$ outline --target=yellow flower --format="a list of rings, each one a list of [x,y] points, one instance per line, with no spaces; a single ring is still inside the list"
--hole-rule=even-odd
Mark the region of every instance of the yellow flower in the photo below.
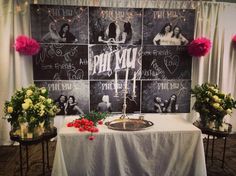
[[[29,90],[26,91],[26,95],[29,96],[31,96],[33,93],[33,91],[29,89]]]
[[[220,110],[218,111],[222,111],[225,110],[221,107],[223,106],[218,106],[220,107],[216,109]]]
[[[42,102],[43,101],[45,100],[45,97],[40,95],[39,98]]]
[[[217,93],[220,91],[218,89],[214,89],[214,92]]]
[[[29,108],[30,104],[28,103],[23,103],[22,106],[23,109],[26,110]]]
[[[55,114],[51,109],[49,112],[50,116],[55,116]]]
[[[212,96],[212,93],[209,91],[207,91],[207,94],[208,96]]]
[[[44,115],[45,111],[43,110],[41,110],[39,114],[40,118],[41,117]]]
[[[52,103],[52,99],[48,98],[47,101],[48,104],[51,104]]]
[[[41,110],[44,110],[45,106],[46,105],[41,104],[40,107]]]
[[[209,89],[214,90],[215,88],[213,86],[209,86]]]
[[[28,98],[29,99],[25,99],[24,102],[30,104],[32,104],[32,100]]]
[[[232,112],[232,110],[231,109],[227,109],[226,112],[227,114],[231,114]]]
[[[46,93],[46,88],[44,87],[41,88],[41,93],[44,94]]]
[[[221,98],[220,100],[219,97],[216,95],[215,95],[212,97],[215,102],[220,103],[221,102]]]
[[[12,113],[13,111],[13,107],[9,106],[7,109],[8,114],[9,113]]]
[[[218,103],[213,103],[212,106],[216,109],[218,109],[220,106],[220,104]]]

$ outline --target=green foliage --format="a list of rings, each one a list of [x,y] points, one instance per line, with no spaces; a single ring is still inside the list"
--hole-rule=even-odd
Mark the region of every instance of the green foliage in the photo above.
[[[222,123],[223,117],[227,114],[231,115],[233,107],[234,108],[236,108],[236,102],[232,96],[230,95],[232,94],[226,94],[219,90],[219,88],[214,84],[204,83],[200,86],[198,85],[194,87],[191,91],[191,92],[196,99],[195,103],[194,104],[193,109],[200,113],[201,117],[208,121],[215,121],[220,124]]]
[[[49,119],[55,117],[55,116],[58,111],[58,107],[54,104],[53,100],[48,97],[48,90],[44,87],[39,88],[34,85],[31,85],[31,86],[17,90],[11,98],[10,101],[6,101],[4,107],[5,117],[3,117],[9,121],[15,130],[18,126],[19,128],[19,123],[27,122],[29,126],[29,127],[34,128],[34,127],[39,125],[39,123],[44,121],[46,123],[51,120]]]
[[[108,113],[106,112],[100,112],[92,111],[89,113],[85,114],[80,118],[84,118],[87,119],[91,121],[96,125],[98,121],[103,120],[108,116]]]

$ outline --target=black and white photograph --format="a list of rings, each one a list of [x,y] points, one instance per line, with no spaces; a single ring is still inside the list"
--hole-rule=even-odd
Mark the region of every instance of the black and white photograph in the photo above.
[[[33,66],[34,80],[87,80],[88,78],[88,49],[87,45],[74,45],[54,44],[41,44],[42,47],[40,52],[37,55],[33,56]]]
[[[141,75],[142,48],[140,46],[126,45],[94,45],[89,47],[89,76],[90,80],[109,79],[125,79],[126,77],[126,72],[128,76],[128,79],[140,79]],[[127,67],[128,69],[128,74],[127,71]]]
[[[82,80],[78,81],[34,81],[35,85],[42,87],[46,87],[48,89],[50,98],[52,98],[53,99],[60,110],[57,115],[81,115],[89,112],[89,85],[88,81]]]
[[[141,109],[142,113],[186,113],[190,112],[190,104],[191,92],[190,94],[191,86],[191,80],[162,80],[158,81],[142,81],[142,105]]]
[[[106,112],[121,113],[123,108],[124,101],[124,97],[125,81],[123,80],[118,80],[117,82],[115,81],[90,81],[90,111]],[[128,113],[140,112],[140,81],[127,81],[127,87],[126,102],[127,106],[126,111]]]
[[[88,7],[76,6],[68,6],[46,5],[30,5],[31,21],[31,29],[32,35],[38,42],[43,43],[73,43],[88,44]]]
[[[168,45],[181,46],[185,46],[193,40],[194,31],[195,15],[195,10],[191,9],[144,9],[143,30],[143,43],[146,45]]]
[[[142,67],[142,79],[191,79],[192,59],[192,58],[188,53],[186,47],[182,46],[143,46]]]
[[[142,9],[138,8],[119,8],[99,7],[89,7],[89,28],[90,44],[120,44],[139,45],[141,44],[142,28]]]

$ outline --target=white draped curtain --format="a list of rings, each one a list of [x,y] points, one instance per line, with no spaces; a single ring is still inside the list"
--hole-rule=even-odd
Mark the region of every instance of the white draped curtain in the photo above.
[[[231,42],[232,37],[236,32],[236,25],[235,21],[236,13],[236,4],[230,3],[195,1],[173,1],[167,0],[163,1],[153,0],[16,0],[12,1],[6,0],[1,0],[0,3],[0,117],[4,117],[3,109],[5,100],[9,99],[15,90],[33,83],[32,58],[20,55],[13,48],[15,38],[19,35],[24,34],[30,37],[30,25],[29,4],[36,4],[74,5],[91,6],[102,6],[140,8],[178,8],[182,9],[189,8],[196,9],[195,33],[195,37],[206,37],[211,39],[212,43],[211,53],[204,57],[198,58],[193,58],[192,71],[192,86],[206,82],[216,83],[224,91],[229,92],[236,98],[236,48],[234,49]],[[9,143],[9,133],[10,127],[7,121],[0,118],[0,145]],[[190,121],[194,121],[197,117],[198,114],[191,110],[191,113],[183,115]],[[236,128],[236,112],[234,109],[231,121],[235,130]]]

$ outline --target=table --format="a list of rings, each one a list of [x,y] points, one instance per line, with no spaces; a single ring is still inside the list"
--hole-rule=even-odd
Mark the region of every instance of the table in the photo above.
[[[201,131],[196,127],[182,118],[180,114],[170,115],[144,114],[145,119],[153,122],[154,126],[141,131],[117,131],[109,129],[104,125],[98,126],[100,132],[95,134],[96,139],[90,142],[87,138],[89,134],[88,132],[78,132],[76,128],[62,127],[58,135],[57,143],[53,167],[52,174],[54,176],[73,176],[77,175],[82,176],[190,176],[207,176],[206,169],[203,144]],[[119,117],[119,115],[116,117],[111,117],[106,120],[109,120]],[[67,121],[71,121],[73,119],[67,119]]]
[[[45,175],[45,165],[44,148],[44,142],[46,142],[47,161],[47,166],[49,169],[49,158],[48,145],[48,141],[52,138],[56,137],[57,135],[57,130],[55,127],[50,130],[50,131],[44,133],[40,136],[35,137],[31,139],[27,138],[22,139],[20,136],[16,135],[11,131],[10,132],[10,139],[13,141],[19,142],[20,154],[20,170],[21,176],[23,175],[22,158],[22,146],[25,146],[26,150],[26,168],[28,172],[29,166],[29,161],[28,150],[28,146],[37,144],[41,143],[42,145],[42,155],[43,171],[43,175]]]
[[[218,138],[224,138],[224,143],[222,159],[222,163],[221,167],[224,168],[225,152],[226,148],[226,144],[227,138],[231,133],[232,129],[232,125],[228,124],[229,126],[229,130],[227,131],[222,131],[214,130],[207,128],[202,127],[196,123],[196,124],[193,125],[197,126],[202,132],[202,133],[207,135],[207,139],[205,152],[206,164],[207,162],[208,156],[209,140],[210,136],[214,137],[213,138],[212,143],[211,160],[212,164],[213,162],[214,151],[214,147],[215,139]]]

